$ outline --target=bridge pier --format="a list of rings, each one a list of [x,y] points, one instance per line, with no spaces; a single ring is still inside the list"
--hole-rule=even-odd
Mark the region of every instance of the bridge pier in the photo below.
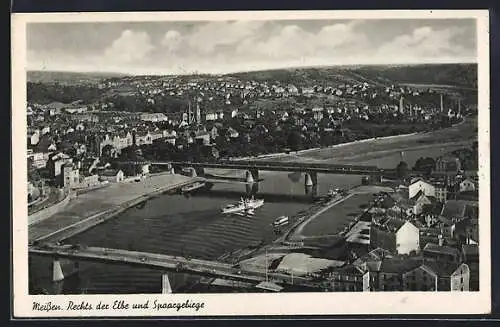
[[[172,290],[169,278],[169,276],[167,273],[163,273],[162,276],[162,294],[169,294],[173,293]]]
[[[306,172],[305,177],[305,191],[306,195],[311,195],[313,198],[317,196],[319,192],[318,188],[317,173],[318,172]]]
[[[257,195],[256,194],[258,193],[258,189],[259,183],[255,183],[251,184],[247,184],[245,185],[246,189],[247,196]]]
[[[180,174],[182,171],[181,167],[177,165],[170,165],[171,172],[174,174]]]
[[[251,170],[247,170],[245,174],[245,179],[246,183],[257,183],[259,180],[259,171],[256,169],[249,169]]]
[[[54,282],[58,282],[64,280],[65,277],[62,268],[61,263],[59,259],[54,259],[52,265],[52,281]]]
[[[79,272],[79,262],[74,260],[73,265],[73,269],[70,273],[65,276],[63,266],[60,259],[57,258],[53,260],[52,265],[52,281],[55,282],[59,282],[72,275]]]
[[[197,177],[197,172],[195,168],[191,167],[187,168],[189,169],[189,176],[192,177]]]
[[[204,168],[202,167],[197,167],[196,166],[195,171],[198,177],[199,176],[203,176],[205,175]]]

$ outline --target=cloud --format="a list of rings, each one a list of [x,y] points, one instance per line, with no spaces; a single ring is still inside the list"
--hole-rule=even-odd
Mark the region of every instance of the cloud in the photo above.
[[[164,50],[165,49],[166,49],[168,53],[173,53],[177,52],[180,48],[183,41],[183,38],[179,31],[174,30],[170,30],[165,33],[165,34],[161,40],[160,43]]]
[[[240,44],[236,51],[237,53],[242,54],[254,55],[259,57],[280,60],[288,58],[302,61],[317,58],[334,57],[336,52],[340,50],[344,51],[366,40],[366,36],[356,31],[355,28],[358,24],[348,24],[336,24],[324,26],[318,32],[310,32],[296,25],[288,25],[281,27],[273,32],[270,37],[262,41],[252,40],[246,40]]]
[[[198,51],[203,54],[209,54],[214,52],[218,46],[225,46],[234,45],[239,43],[246,39],[251,38],[261,29],[266,22],[259,21],[246,21],[226,22],[223,21],[219,22],[212,22],[198,26],[194,30],[188,37],[187,43],[193,50]]]
[[[425,60],[454,57],[456,58],[465,57],[475,57],[474,50],[466,48],[456,40],[465,32],[464,28],[452,27],[441,29],[435,29],[429,26],[415,28],[411,34],[400,35],[388,42],[381,45],[375,55],[378,58],[390,57],[397,58],[400,60],[413,62],[421,60]]]
[[[125,30],[118,38],[113,41],[111,45],[104,50],[104,57],[112,62],[129,63],[144,60],[156,47],[151,43],[151,39],[148,33],[144,32],[138,32],[130,30]]]
[[[222,21],[158,25],[154,27],[145,24],[140,31],[137,25],[116,26],[108,30],[102,27],[97,35],[100,46],[85,48],[85,38],[74,42],[78,45],[70,49],[60,42],[29,54],[30,67],[63,70],[97,71],[117,71],[133,73],[189,73],[194,71],[214,73],[299,66],[365,64],[395,64],[441,62],[472,62],[476,61],[475,30],[473,25],[425,21],[402,22],[374,20],[355,20],[351,21],[306,22],[296,21]]]

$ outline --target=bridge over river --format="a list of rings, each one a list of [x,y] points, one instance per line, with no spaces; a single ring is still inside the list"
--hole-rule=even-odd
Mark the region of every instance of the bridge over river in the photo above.
[[[70,245],[61,245],[45,244],[30,247],[28,252],[32,255],[44,256],[53,258],[52,277],[54,282],[60,281],[66,278],[59,259],[69,259],[75,263],[74,273],[78,270],[78,262],[83,261],[100,262],[143,267],[162,271],[162,292],[167,293],[171,292],[168,272],[179,272],[203,276],[253,283],[257,285],[264,282],[271,282],[277,285],[299,285],[304,287],[319,288],[319,284],[315,283],[309,278],[297,276],[292,276],[274,271],[270,272],[260,269],[241,268],[227,263],[154,253],[131,251],[119,249]]]
[[[120,164],[148,165],[159,166],[165,166],[173,172],[179,171],[181,169],[186,169],[190,171],[190,177],[197,177],[205,175],[204,168],[241,170],[245,171],[245,182],[258,184],[259,178],[259,171],[305,172],[305,182],[306,194],[310,194],[314,196],[318,194],[318,173],[327,174],[358,175],[381,178],[383,176],[389,176],[394,175],[396,169],[382,169],[375,166],[346,165],[323,163],[285,162],[266,160],[221,160],[213,162],[166,161],[132,161],[120,162]]]

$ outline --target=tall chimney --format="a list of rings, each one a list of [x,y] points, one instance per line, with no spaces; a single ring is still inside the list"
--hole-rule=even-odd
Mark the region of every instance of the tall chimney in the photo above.
[[[404,104],[404,100],[402,95],[400,98],[399,108],[401,113],[404,113],[404,106],[403,108]]]
[[[458,99],[458,115],[462,114],[461,113],[461,99]]]
[[[188,124],[191,124],[192,120],[191,102],[191,100],[189,100],[188,103]]]
[[[197,102],[196,107],[196,122],[197,124],[201,124],[201,112],[199,102]]]
[[[444,111],[443,98],[443,94],[440,94],[440,111],[442,112]]]

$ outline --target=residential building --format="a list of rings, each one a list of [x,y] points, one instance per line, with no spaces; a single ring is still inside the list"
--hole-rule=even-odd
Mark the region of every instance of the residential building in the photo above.
[[[470,270],[470,284],[469,286],[471,291],[479,291],[479,246],[476,244],[464,244],[462,247],[462,254],[463,262],[467,264]]]
[[[431,243],[427,243],[422,251],[423,255],[426,260],[432,260],[441,263],[456,263],[460,262],[461,258],[460,251],[453,247],[435,244]]]
[[[99,174],[101,181],[107,181],[111,183],[118,183],[123,181],[124,179],[124,174],[122,170],[111,169],[107,169],[103,171],[99,173]]]
[[[208,145],[210,144],[210,140],[211,138],[209,133],[205,131],[198,131],[194,133],[196,134],[195,135],[194,139],[198,142],[203,145]]]
[[[69,164],[73,162],[72,161],[71,157],[63,153],[59,152],[59,153],[54,154],[51,156],[49,156],[49,160],[48,160],[46,165],[48,170],[49,170],[51,177],[55,179],[57,184],[59,185],[63,185],[63,180],[59,178],[61,177],[62,168],[65,164]]]
[[[70,164],[64,164],[62,168],[61,176],[62,182],[62,186],[67,189],[70,189],[78,187],[80,183],[80,179],[79,172],[78,168],[73,165],[73,163],[68,163]]]
[[[422,264],[415,268],[406,272],[402,274],[403,289],[406,291],[437,291],[438,286],[437,284],[439,276],[437,274],[433,269],[426,265]]]
[[[476,190],[476,186],[474,182],[470,179],[466,178],[460,182],[459,187],[460,192],[467,192],[474,191]]]
[[[363,277],[364,273],[361,267],[359,267],[352,265],[347,265],[347,266],[336,269],[330,273],[328,280],[330,281],[333,292],[346,292],[363,291]]]
[[[46,167],[47,163],[49,159],[49,153],[47,153],[35,152],[27,156],[32,160],[32,163],[35,168],[42,168]]]
[[[84,112],[86,113],[75,114],[70,117],[74,120],[84,122],[95,123],[99,122],[99,116],[96,114],[88,112]]]
[[[470,271],[468,265],[463,263],[441,263],[422,261],[422,259],[417,257],[399,257],[397,258],[385,259],[375,264],[367,265],[368,268],[363,276],[363,291],[469,291]]]
[[[403,274],[404,291],[470,291],[470,271],[468,265],[463,263],[448,263],[424,262],[423,264],[416,268]]]
[[[152,143],[153,140],[151,135],[150,132],[142,131],[138,131],[133,135],[135,140],[135,144],[138,146],[149,144],[153,144]]]
[[[465,218],[478,219],[478,205],[477,201],[455,200],[448,200],[443,206],[442,210],[440,214],[440,219],[445,223],[450,225],[455,222],[457,222]]]
[[[97,174],[90,174],[85,175],[80,175],[80,182],[79,187],[82,188],[87,188],[96,186],[100,184],[99,177]]]
[[[110,146],[119,152],[124,148],[125,148],[132,145],[133,143],[133,137],[131,133],[129,132],[123,132],[125,131],[114,134],[110,135],[111,134],[106,134],[99,144],[99,155],[102,155],[102,151],[104,147],[108,145]]]
[[[458,173],[461,169],[461,163],[459,159],[459,158],[452,156],[442,156],[436,160],[436,163],[435,172],[439,174],[440,173]]]
[[[425,181],[424,180],[419,178],[411,182],[409,186],[408,187],[408,194],[409,198],[413,198],[420,192],[421,192],[426,196],[430,196],[435,197],[436,195],[435,187],[430,183]]]
[[[363,277],[363,291],[367,292],[380,291],[403,291],[404,286],[402,273],[412,270],[421,265],[421,261],[417,258],[404,258],[396,257],[398,258],[381,259],[383,260],[370,263],[366,265],[367,269]]]
[[[449,196],[449,190],[448,186],[446,182],[441,180],[436,180],[432,182],[432,184],[435,189],[435,197],[438,201],[443,202],[443,203],[447,201]]]
[[[168,121],[168,117],[163,113],[141,113],[140,116],[140,120],[145,121],[151,122],[155,122]]]
[[[419,229],[414,225],[408,221],[394,218],[383,218],[380,220],[374,218],[370,228],[370,244],[373,249],[379,247],[398,254],[409,254],[414,251],[417,252],[420,250],[419,241],[420,236]]]
[[[421,190],[414,198],[411,199],[414,201],[413,213],[416,215],[420,215],[423,211],[425,206],[428,205],[432,205],[435,201],[436,203],[435,197],[425,195]]]

